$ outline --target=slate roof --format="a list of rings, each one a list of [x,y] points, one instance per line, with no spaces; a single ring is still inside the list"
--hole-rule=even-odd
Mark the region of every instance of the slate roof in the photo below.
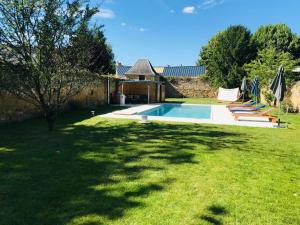
[[[204,75],[206,70],[205,66],[178,66],[172,67],[174,66],[163,67],[159,66],[161,67],[154,67],[154,69],[158,74],[163,76],[166,77],[196,77]],[[121,76],[121,77],[125,76],[125,73],[129,71],[131,68],[131,66],[126,66],[120,65],[118,66],[117,67],[117,75]],[[141,75],[143,74],[138,74]]]
[[[123,75],[132,67],[130,66],[117,65],[116,67],[116,71],[117,75],[121,76],[125,76]]]
[[[163,72],[161,75],[165,77],[195,77],[200,76],[205,74],[205,70],[206,70],[204,66],[181,66],[173,67],[169,66],[171,67],[165,67]]]

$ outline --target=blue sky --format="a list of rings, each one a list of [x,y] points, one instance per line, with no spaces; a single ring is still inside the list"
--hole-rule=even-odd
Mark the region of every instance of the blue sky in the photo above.
[[[201,46],[206,44],[213,35],[231,25],[240,24],[247,26],[253,32],[261,25],[276,23],[285,23],[292,28],[293,32],[300,34],[300,0],[106,0],[101,4],[102,0],[91,0],[91,5],[101,6],[101,12],[96,15],[93,20],[98,24],[105,24],[104,28],[106,36],[113,49],[116,59],[126,65],[132,65],[139,58],[149,58],[153,65],[194,65],[198,57]]]

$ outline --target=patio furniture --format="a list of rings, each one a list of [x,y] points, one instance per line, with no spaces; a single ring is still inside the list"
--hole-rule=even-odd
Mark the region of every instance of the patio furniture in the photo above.
[[[252,100],[249,100],[249,101],[242,103],[237,104],[239,103],[228,104],[226,107],[228,108],[237,107],[248,107],[252,106],[256,104],[256,102]]]
[[[270,113],[273,109],[274,111],[274,108],[270,108],[262,111],[254,112],[246,112],[242,113],[244,112],[233,113],[232,115],[233,115],[235,120],[239,120],[240,117],[251,117],[264,118],[268,118],[272,123],[276,123],[276,117],[268,115],[268,113]]]
[[[250,107],[252,106],[246,107],[236,107],[230,108],[228,109],[232,112],[242,112],[240,111],[244,112],[242,111],[246,112],[257,111],[265,107],[267,105],[261,104],[260,104],[255,107]]]
[[[231,89],[225,89],[220,87],[218,93],[218,98],[217,96],[218,101],[224,102],[222,101],[234,102],[238,100],[240,96],[239,92],[239,88]]]

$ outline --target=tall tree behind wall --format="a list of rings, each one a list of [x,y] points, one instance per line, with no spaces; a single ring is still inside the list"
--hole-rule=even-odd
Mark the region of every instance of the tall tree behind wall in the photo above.
[[[243,77],[246,73],[243,67],[244,64],[249,62],[255,57],[256,53],[256,48],[254,44],[251,40],[251,33],[246,27],[238,25],[239,26],[232,26],[224,31],[220,32],[211,39],[206,46],[202,47],[202,49],[200,53],[200,57],[197,63],[199,65],[205,65],[207,68],[207,76],[213,86],[217,87],[221,86],[227,88],[231,88],[238,87]]]

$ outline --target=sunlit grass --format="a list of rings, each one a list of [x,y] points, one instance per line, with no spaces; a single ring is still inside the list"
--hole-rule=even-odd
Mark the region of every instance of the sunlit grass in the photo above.
[[[164,123],[140,124],[134,121],[91,117],[88,111],[67,113],[60,117],[54,132],[49,133],[44,121],[38,119],[0,127],[0,224],[11,225],[27,224],[34,225],[90,225],[103,224],[114,225],[121,224],[129,225],[138,224],[147,225],[160,224],[164,225],[237,224],[262,224],[267,225],[300,224],[299,176],[300,172],[300,117],[297,113],[288,115],[289,129],[272,129],[181,123]],[[188,102],[208,104],[211,100],[193,99]],[[105,113],[116,108],[102,108],[95,113]]]

